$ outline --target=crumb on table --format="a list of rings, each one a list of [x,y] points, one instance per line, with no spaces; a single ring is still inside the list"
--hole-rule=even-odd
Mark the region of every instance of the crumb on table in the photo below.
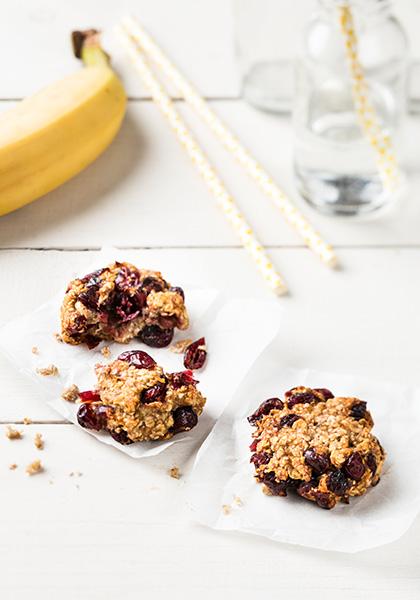
[[[55,332],[54,335],[55,339],[59,342],[63,342],[63,341],[62,337],[60,333]]]
[[[180,340],[176,342],[170,346],[170,350],[175,353],[182,354],[184,353],[187,347],[191,344],[193,340],[191,338],[187,338],[187,339]]]
[[[74,384],[64,390],[61,395],[61,398],[69,402],[75,402],[78,400],[79,396],[79,389],[77,385]]]
[[[34,443],[36,448],[40,450],[43,450],[44,448],[44,441],[42,438],[42,434],[38,433],[35,434]]]
[[[8,439],[13,440],[20,439],[23,437],[22,432],[10,426],[8,426],[6,431],[6,435]]]
[[[32,476],[40,473],[44,470],[41,461],[38,459],[30,463],[26,468],[26,473],[30,476]]]
[[[102,355],[107,358],[109,358],[111,355],[111,351],[109,347],[110,346],[104,346],[101,350]]]
[[[231,506],[226,504],[222,505],[222,508],[224,515],[229,515],[231,512]]]
[[[243,502],[242,500],[239,496],[235,496],[233,501],[236,506],[241,507],[243,506]]]
[[[181,475],[181,473],[178,467],[176,465],[169,470],[169,476],[175,479],[180,479]]]
[[[39,350],[37,346],[33,346],[31,350],[33,354],[39,354]]]
[[[59,373],[58,367],[52,364],[44,368],[37,368],[36,371],[39,374],[43,376],[57,376]]]
[[[18,467],[19,466],[15,463],[13,463],[9,465],[9,469],[12,470],[16,470]]]
[[[24,417],[23,419],[23,423],[26,425],[28,425],[32,423],[32,420],[28,417]]]

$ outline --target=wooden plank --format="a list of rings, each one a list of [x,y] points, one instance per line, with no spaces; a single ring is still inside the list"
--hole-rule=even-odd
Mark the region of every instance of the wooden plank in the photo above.
[[[222,534],[186,523],[184,514],[189,518],[183,492],[188,475],[176,482],[166,474],[177,458],[173,454],[146,461],[133,461],[117,451],[104,447],[71,426],[24,426],[24,439],[12,442],[6,438],[0,428],[0,499],[2,507],[0,518],[0,556],[2,565],[0,587],[2,598],[20,600],[29,596],[72,600],[76,597],[96,599],[136,596],[138,588],[160,600],[169,597],[191,599],[198,597],[213,600],[216,594],[253,600],[257,596],[287,595],[293,598],[311,597],[317,600],[340,598],[347,600],[362,600],[368,595],[373,600],[416,600],[420,589],[419,569],[420,553],[418,542],[420,520],[398,541],[390,545],[354,555],[332,554],[296,547],[271,543],[264,539],[246,535]],[[39,456],[45,467],[45,473],[28,478],[23,468]],[[33,447],[33,435],[39,431],[45,439],[45,450],[39,451]],[[11,472],[8,467],[13,461],[19,467]]]
[[[373,250],[348,249],[342,251],[343,271],[333,272],[318,264],[308,253],[298,249],[272,250],[271,255],[284,274],[290,286],[292,296],[277,300],[287,311],[280,336],[274,350],[285,365],[360,374],[418,385],[418,354],[417,341],[420,336],[418,309],[420,298],[419,277],[420,249],[395,250],[391,249]],[[272,297],[242,250],[181,250],[163,249],[159,250],[126,251],[127,259],[152,268],[158,268],[180,284],[221,288],[229,295],[267,298]],[[7,293],[2,295],[0,324],[33,309],[65,285],[75,272],[84,272],[90,261],[90,252],[56,252],[1,251],[0,256],[0,269],[2,280],[7,282]],[[0,411],[0,420],[19,420],[26,416],[36,419],[57,419],[56,415],[46,407],[38,390],[1,357],[0,385],[4,399]]]
[[[113,63],[123,79],[129,95],[144,97],[145,93],[132,71],[115,39],[113,28],[124,14],[133,13],[141,18],[153,34],[157,36],[176,62],[180,64],[205,95],[216,96],[237,96],[239,88],[233,52],[231,15],[229,3],[222,0],[179,0],[175,3],[164,0],[127,0],[117,3],[110,0],[75,0],[70,3],[57,3],[52,0],[31,0],[25,3],[8,0],[3,3],[2,18],[0,22],[0,68],[2,75],[0,86],[0,98],[21,98],[79,67],[73,57],[69,41],[70,30],[94,27],[106,30],[103,42],[113,57]]]
[[[114,65],[124,79],[129,95],[144,98],[145,92],[123,58],[121,50],[115,42],[112,29],[122,15],[131,12],[139,17],[167,50],[171,57],[187,74],[203,93],[208,96],[237,97],[240,92],[240,80],[234,54],[233,32],[234,28],[230,3],[223,0],[179,0],[172,2],[165,0],[127,0],[117,3],[107,0],[99,3],[95,0],[74,0],[70,3],[58,3],[51,0],[31,0],[24,2],[4,0],[0,30],[0,67],[2,75],[0,83],[0,98],[19,98],[27,95],[76,68],[76,63],[71,54],[69,43],[69,32],[73,29],[96,26],[105,30],[104,40],[113,57]],[[316,0],[282,0],[284,18],[276,21],[277,43],[277,52],[286,59],[293,59],[298,49],[302,30],[316,4]],[[420,58],[420,41],[417,33],[419,25],[417,0],[400,0],[395,4],[395,12],[402,21],[408,33],[413,55]],[[261,17],[261,23],[255,23],[255,36],[259,35],[258,27],[264,22]]]
[[[92,165],[74,179],[36,202],[0,219],[0,247],[98,247],[107,242],[122,246],[218,246],[238,244],[238,240],[156,108],[149,103],[131,103],[122,131],[108,150]],[[293,179],[293,137],[289,120],[257,112],[242,102],[214,102],[215,108],[244,142],[298,203],[328,240],[337,245],[363,246],[392,245],[420,245],[420,236],[417,224],[420,217],[420,205],[416,200],[420,187],[420,175],[417,169],[416,131],[420,136],[420,121],[410,118],[405,145],[404,163],[409,171],[409,188],[399,209],[374,220],[357,221],[320,216],[298,199]],[[260,238],[267,245],[301,245],[301,240],[284,222],[279,212],[246,175],[207,130],[185,106],[179,106],[190,123]]]

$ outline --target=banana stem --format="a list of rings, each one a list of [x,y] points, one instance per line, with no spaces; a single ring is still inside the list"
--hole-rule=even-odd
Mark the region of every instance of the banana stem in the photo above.
[[[93,29],[81,31],[73,31],[71,36],[74,55],[78,58],[81,59],[85,66],[109,66],[110,61],[110,57],[102,48],[100,42],[100,31]]]

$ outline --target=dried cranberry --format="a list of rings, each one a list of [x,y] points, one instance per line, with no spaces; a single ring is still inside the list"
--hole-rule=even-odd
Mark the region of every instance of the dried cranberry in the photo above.
[[[264,452],[260,452],[252,455],[250,459],[250,462],[254,464],[255,468],[257,468],[263,465],[268,463],[270,461],[271,457],[268,453]]]
[[[275,409],[282,410],[284,406],[283,402],[278,398],[270,398],[262,403],[259,407],[253,414],[248,417],[248,422],[253,425],[265,415],[270,413],[270,411]]]
[[[124,292],[134,288],[138,288],[140,281],[140,276],[139,272],[128,267],[124,265],[122,265],[116,277],[115,281],[115,285],[119,290]]]
[[[155,360],[147,353],[139,350],[140,351],[126,351],[121,354],[117,357],[117,360],[128,362],[130,365],[140,369],[152,369],[156,364]]]
[[[99,393],[95,391],[89,390],[87,391],[79,392],[79,396],[82,402],[100,402],[101,400]]]
[[[183,386],[194,385],[199,382],[194,379],[192,371],[188,370],[184,371],[170,374],[169,378],[172,386],[174,389],[178,389]]]
[[[317,491],[315,494],[315,500],[317,505],[322,508],[328,510],[334,507],[336,503],[336,501],[334,495],[327,492],[321,492]]]
[[[363,401],[358,401],[354,402],[351,408],[350,415],[352,417],[356,420],[360,420],[364,418],[366,414],[367,406],[367,402]]]
[[[165,287],[164,283],[160,280],[154,277],[150,276],[148,276],[142,281],[141,288],[144,293],[148,295],[152,290],[158,292],[162,291],[166,288]]]
[[[377,470],[377,462],[375,457],[373,453],[369,453],[365,458],[366,463],[368,467],[372,473],[374,476]]]
[[[298,415],[294,414],[287,414],[281,418],[279,423],[279,427],[291,427],[294,423],[296,421],[300,418]]]
[[[350,484],[348,480],[343,471],[337,470],[330,473],[327,480],[327,486],[330,491],[339,496],[344,496]]]
[[[273,495],[283,496],[281,497],[287,496],[288,481],[277,481],[276,477],[274,472],[268,472],[270,473],[265,473],[259,478],[268,488]]]
[[[198,421],[197,415],[191,406],[181,406],[173,411],[172,415],[174,422],[170,432],[177,433],[190,430],[195,427]]]
[[[121,428],[119,432],[116,431],[108,430],[111,437],[119,443],[123,445],[129,445],[133,443],[134,443],[134,441],[130,439],[126,431],[122,429]]]
[[[88,349],[92,349],[96,347],[100,342],[101,340],[95,336],[88,334],[84,336],[83,339],[88,347]]]
[[[150,325],[145,327],[139,334],[140,339],[147,345],[153,347],[165,347],[169,345],[172,340],[173,336],[173,329],[162,329],[156,325]]]
[[[366,468],[364,464],[362,455],[358,452],[354,452],[345,462],[343,466],[345,473],[352,479],[359,481],[361,480],[366,470]]]
[[[86,284],[87,283],[91,285],[99,283],[100,279],[100,275],[104,272],[108,270],[107,268],[102,268],[86,275],[82,278],[80,280],[81,282]]]
[[[116,289],[109,297],[106,304],[102,305],[103,311],[103,316],[106,323],[107,319],[113,323],[123,323],[131,321],[140,315],[146,302],[146,298],[144,294],[138,291],[131,295],[127,292]]]
[[[192,370],[202,368],[206,360],[207,354],[205,343],[205,338],[203,337],[190,344],[187,348],[184,355],[184,364],[185,368]]]
[[[99,285],[92,285],[78,295],[77,299],[87,308],[94,311],[98,310],[99,289]]]
[[[160,382],[149,388],[141,391],[140,401],[144,404],[155,402],[162,402],[165,400],[167,384],[166,382]]]
[[[313,488],[317,486],[317,482],[314,480],[312,480],[308,482],[303,482],[298,486],[296,491],[299,495],[308,499],[311,499],[312,496],[314,492],[313,493]]]
[[[102,405],[94,403],[82,403],[78,410],[77,417],[78,423],[83,427],[92,430],[99,431],[106,428],[107,420],[107,408]]]
[[[292,393],[288,399],[288,408],[291,408],[297,404],[306,403],[318,402],[319,400],[313,392],[309,391],[302,392]]]
[[[185,294],[182,288],[180,287],[170,287],[169,290],[171,292],[178,293],[185,301]]]
[[[329,390],[325,388],[314,388],[314,391],[321,393],[322,395],[325,399],[326,400],[334,398],[334,394]]]
[[[305,462],[318,474],[321,474],[327,471],[331,466],[330,461],[327,455],[323,454],[317,453],[314,448],[308,448],[304,453]]]
[[[256,451],[259,440],[258,439],[254,439],[249,447],[252,453]]]
[[[100,276],[106,269],[100,269],[87,275],[80,281],[85,284],[85,290],[78,295],[78,299],[83,305],[92,310],[97,311],[98,309],[99,289],[101,282]]]

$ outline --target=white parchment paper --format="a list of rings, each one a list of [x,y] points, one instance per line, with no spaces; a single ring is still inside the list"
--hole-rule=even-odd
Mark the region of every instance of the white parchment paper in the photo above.
[[[177,331],[174,340],[205,336],[209,353],[205,367],[195,373],[199,388],[207,398],[206,406],[197,426],[190,432],[178,435],[168,441],[158,442],[138,443],[127,446],[120,445],[107,434],[83,430],[98,439],[135,458],[154,456],[176,443],[188,444],[193,448],[206,436],[229,401],[248,370],[257,357],[276,335],[282,318],[282,312],[276,301],[226,300],[218,290],[184,288],[192,327],[186,331]],[[58,342],[53,334],[60,331],[59,311],[67,281],[57,281],[57,287],[61,290],[54,298],[31,313],[14,320],[0,329],[0,350],[4,352],[20,372],[32,378],[42,389],[46,402],[65,418],[77,424],[76,414],[78,406],[61,399],[62,391],[74,383],[82,390],[92,389],[95,385],[94,364],[112,361],[123,351],[137,348],[147,351],[167,372],[184,371],[182,355],[173,353],[167,348],[159,349],[147,347],[138,340],[125,344],[102,343],[91,351],[85,345],[73,346]],[[105,248],[75,276],[82,276],[115,260],[125,261],[124,252],[111,248]],[[51,364],[57,365],[60,375],[45,377],[36,373],[36,369],[46,367]],[[134,258],[130,255],[130,262],[147,269],[147,263],[140,253]],[[182,286],[175,273],[164,273],[168,280]],[[100,352],[105,344],[111,348],[111,357],[105,358]],[[32,354],[32,346],[39,348],[39,354]]]
[[[269,347],[254,365],[198,453],[188,487],[188,495],[194,519],[218,530],[233,530],[260,535],[276,541],[312,547],[330,551],[355,552],[385,544],[399,538],[409,527],[420,510],[420,481],[419,472],[420,442],[420,390],[383,382],[376,382],[354,376],[281,368]],[[290,493],[287,498],[264,495],[261,485],[254,480],[254,468],[249,462],[252,429],[246,419],[264,399],[275,396],[281,397],[285,391],[297,385],[329,388],[337,396],[354,396],[366,400],[375,422],[374,431],[388,453],[381,481],[363,497],[350,499],[350,505],[338,504],[332,511],[326,511]],[[231,506],[230,514],[224,514],[223,505]],[[243,505],[239,507],[234,498],[239,497]]]

